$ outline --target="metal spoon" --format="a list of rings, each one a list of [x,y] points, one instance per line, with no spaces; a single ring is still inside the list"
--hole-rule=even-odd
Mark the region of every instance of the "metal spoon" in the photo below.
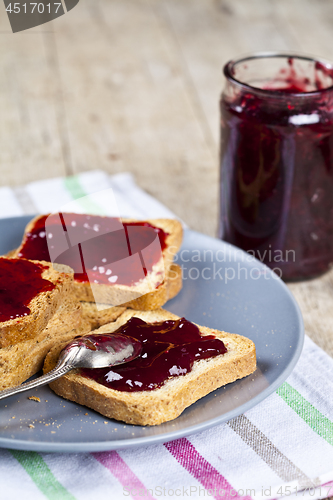
[[[137,357],[141,352],[142,346],[140,342],[136,339],[119,334],[104,334],[100,335],[89,335],[77,338],[72,341],[61,351],[58,362],[55,368],[46,374],[36,379],[18,386],[0,392],[0,400],[21,392],[47,384],[55,380],[75,368],[98,368],[109,367],[128,362]]]

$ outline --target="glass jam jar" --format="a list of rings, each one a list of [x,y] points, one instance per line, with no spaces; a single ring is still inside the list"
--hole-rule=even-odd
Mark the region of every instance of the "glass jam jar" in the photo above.
[[[228,63],[224,68],[226,84],[220,100],[221,118],[221,151],[220,156],[221,178],[221,196],[219,237],[245,250],[272,268],[285,280],[294,280],[314,277],[326,271],[333,261],[333,66],[328,63],[301,56],[277,54],[259,54]]]

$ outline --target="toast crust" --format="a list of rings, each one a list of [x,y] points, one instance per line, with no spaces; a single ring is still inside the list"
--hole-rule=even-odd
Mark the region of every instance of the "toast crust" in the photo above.
[[[26,340],[10,346],[6,347],[0,349],[0,391],[20,384],[42,369],[44,358],[49,351],[56,342],[63,342],[69,340],[79,332],[85,332],[90,329],[88,325],[82,321],[81,308],[80,303],[73,301],[69,296],[61,305],[44,330],[40,331],[33,339]]]
[[[210,329],[198,325],[200,331],[203,336],[212,334],[223,341],[228,349],[228,353],[216,357],[195,362],[191,371],[183,376],[171,378],[161,387],[152,391],[130,392],[117,391],[103,386],[95,381],[81,376],[78,370],[74,370],[50,384],[51,389],[60,396],[91,408],[107,417],[112,418],[136,425],[157,425],[175,418],[181,414],[185,408],[209,393],[222,386],[253,373],[256,368],[256,359],[254,342],[244,337],[238,335]],[[178,319],[178,316],[163,310],[141,312],[128,309],[113,323],[104,325],[93,333],[113,332],[123,324],[125,324],[133,315],[151,323],[168,319]],[[65,345],[61,344],[54,347],[46,357],[44,365],[44,373],[48,372],[55,366],[60,352]]]
[[[148,310],[160,307],[168,300],[169,289],[167,283],[170,270],[174,256],[179,249],[182,241],[183,230],[180,222],[172,219],[148,219],[145,221],[152,225],[161,228],[167,234],[166,241],[166,247],[163,252],[163,259],[155,266],[155,270],[150,278],[134,286],[94,284],[73,280],[73,293],[76,299],[83,302],[95,302],[117,306],[122,306],[142,310]],[[32,230],[36,222],[41,216],[37,216],[28,223],[25,230],[22,242],[19,248],[6,254],[11,257],[17,257],[27,238],[27,234]],[[161,285],[155,287],[158,280],[158,275],[162,273],[164,275],[164,279]],[[121,222],[137,222],[137,220],[133,219],[122,218]],[[181,286],[178,285],[178,292]]]
[[[38,333],[44,329],[59,307],[67,296],[72,293],[73,279],[73,275],[70,268],[66,266],[59,266],[60,272],[54,269],[52,263],[41,261],[30,261],[38,264],[42,264],[45,268],[41,274],[42,278],[49,281],[55,285],[53,289],[49,291],[39,293],[29,302],[28,306],[30,310],[30,314],[0,323],[0,348],[4,348],[35,337]]]

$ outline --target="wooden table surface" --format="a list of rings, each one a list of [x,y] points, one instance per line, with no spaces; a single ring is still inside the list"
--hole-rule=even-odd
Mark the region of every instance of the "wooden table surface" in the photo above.
[[[138,184],[172,209],[193,228],[209,235],[216,235],[218,212],[218,196],[219,96],[223,83],[221,68],[227,60],[249,52],[274,50],[283,51],[293,50],[333,60],[333,0],[82,0],[75,8],[55,21],[27,31],[12,34],[2,1],[0,8],[0,151],[1,185],[20,185],[34,180],[63,175],[69,175],[97,168],[112,173],[131,171]],[[302,309],[307,334],[333,357],[333,270],[322,277],[311,281],[289,285]]]

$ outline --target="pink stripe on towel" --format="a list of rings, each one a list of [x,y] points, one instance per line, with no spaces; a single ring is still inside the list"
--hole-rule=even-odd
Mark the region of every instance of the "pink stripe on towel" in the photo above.
[[[142,496],[144,493],[144,498],[154,500],[148,489],[144,485],[137,477],[116,451],[111,451],[109,452],[101,452],[91,453],[91,455],[111,472],[123,486],[125,491],[130,493],[133,498],[140,497],[140,491]]]
[[[241,500],[253,500],[248,496],[241,496],[230,484],[205,458],[200,455],[188,439],[182,438],[165,444],[164,445],[175,458],[195,479],[201,483],[206,490],[210,490],[210,494],[217,500]]]

